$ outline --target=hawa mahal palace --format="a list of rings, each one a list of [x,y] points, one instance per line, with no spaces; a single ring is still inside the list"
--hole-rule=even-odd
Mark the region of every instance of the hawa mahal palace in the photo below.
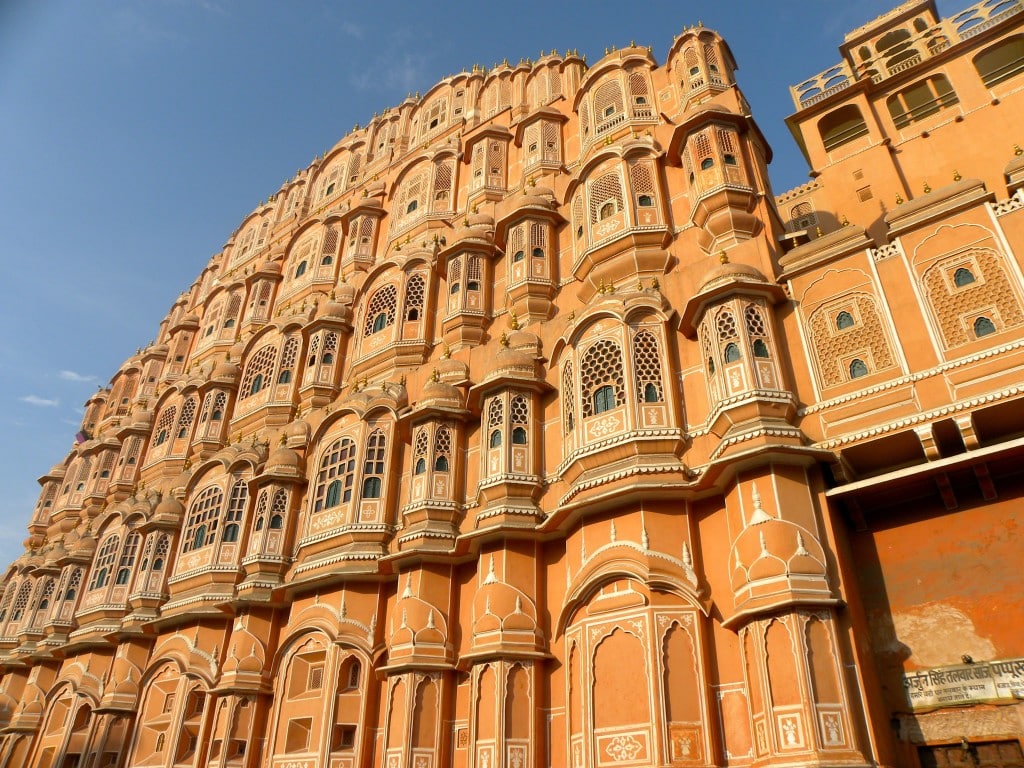
[[[0,575],[0,767],[14,768],[607,768],[611,766],[1024,766],[1024,597],[1019,507],[1024,485],[1024,2],[985,0],[943,20],[931,0],[910,0],[844,37],[839,64],[794,86],[790,128],[811,167],[810,182],[775,197],[766,171],[772,155],[736,82],[733,52],[716,32],[696,25],[678,34],[661,64],[646,46],[613,49],[589,64],[574,51],[456,74],[357,127],[249,214],[168,312],[153,343],[129,357],[89,402],[74,449],[43,475],[23,554]]]

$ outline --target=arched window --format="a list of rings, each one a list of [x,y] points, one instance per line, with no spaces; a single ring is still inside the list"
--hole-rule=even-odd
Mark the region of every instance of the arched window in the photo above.
[[[636,396],[638,401],[651,403],[664,401],[663,394],[660,347],[656,336],[649,330],[645,328],[638,331],[633,337],[632,344],[634,376],[636,384]]]
[[[761,358],[768,358],[770,357],[768,348],[765,342],[761,339],[755,339],[752,345],[753,353],[754,357]]]
[[[819,131],[826,151],[831,151],[847,143],[868,133],[867,125],[858,107],[851,104],[840,108],[830,113],[820,120],[818,124]]]
[[[702,160],[700,166],[701,170],[709,170],[714,166],[714,162],[713,158],[707,157]]]
[[[584,417],[588,417],[625,403],[625,398],[622,350],[613,340],[604,339],[590,346],[583,355],[580,365],[581,401]],[[602,408],[598,409],[598,403],[602,404]]]
[[[355,444],[349,437],[343,437],[333,443],[321,459],[314,496],[313,512],[318,511],[351,501],[355,470]]]
[[[245,510],[248,498],[248,490],[246,482],[240,479],[236,481],[232,489],[227,512],[224,520],[225,526],[222,542],[237,542],[241,523]]]
[[[111,534],[103,543],[98,551],[95,563],[95,570],[89,587],[90,591],[106,586],[111,568],[113,567],[119,553],[121,540],[117,534]]]
[[[610,385],[602,385],[593,392],[593,404],[592,409],[594,414],[598,414],[610,410],[615,407],[615,393],[614,388]]]
[[[425,458],[421,457],[416,460],[414,471],[415,475],[420,475],[426,473],[426,462]]]
[[[515,427],[512,432],[512,444],[517,445],[523,445],[527,444],[527,432],[525,428],[521,427]]]
[[[187,400],[183,406],[178,422],[177,438],[180,439],[187,437],[188,433],[196,412],[198,404],[198,399],[193,397]]]
[[[212,486],[199,493],[192,504],[183,533],[184,546],[183,551],[187,552],[206,546],[214,541],[222,509],[223,499],[223,493],[219,487]]]
[[[544,252],[543,248],[535,247],[532,251],[532,256],[535,258],[544,258]]]
[[[259,392],[263,387],[266,381],[272,377],[274,365],[277,356],[275,344],[266,344],[252,355],[246,367],[242,380],[239,397],[243,399]]]
[[[992,320],[985,316],[981,316],[976,319],[973,324],[974,333],[976,337],[980,337],[995,333],[996,332],[996,328]]]
[[[850,378],[853,379],[867,375],[869,373],[869,369],[864,361],[860,359],[855,359],[850,363],[849,368]]]
[[[307,262],[304,260],[297,265],[295,272],[295,278],[298,278],[304,275],[307,269]]]
[[[954,274],[954,284],[958,287],[962,287],[974,283],[976,279],[973,273],[969,269],[961,267],[956,270]]]
[[[654,203],[653,202],[653,198],[649,195],[640,195],[638,198],[638,207],[652,207]]]
[[[1024,71],[1024,36],[1017,36],[1002,41],[974,58],[974,65],[985,85],[989,88]]]
[[[730,363],[739,361],[741,358],[740,350],[737,344],[731,342],[725,346],[723,357],[725,363]]]
[[[491,432],[489,439],[489,448],[499,448],[502,444],[502,439],[501,430],[496,429]]]
[[[445,456],[442,455],[437,457],[434,463],[434,470],[438,472],[449,472],[449,459]]]
[[[132,533],[125,537],[118,564],[118,569],[115,579],[115,584],[120,585],[125,585],[129,581],[139,548],[141,541],[141,536],[137,533]]]
[[[382,480],[385,468],[386,440],[384,433],[378,429],[371,433],[367,440],[363,471],[364,480],[362,490],[362,498],[381,498]]]
[[[416,321],[421,319],[423,312],[425,296],[425,280],[423,275],[416,274],[410,277],[406,286],[403,315],[406,321]]]
[[[406,215],[413,213],[418,207],[418,200],[411,200],[406,207]]]
[[[366,320],[364,327],[364,335],[371,335],[379,332],[394,323],[397,306],[397,288],[393,283],[382,287],[373,294],[367,305]]]
[[[271,507],[271,515],[269,525],[270,530],[282,530],[287,509],[287,504],[288,500],[287,493],[284,489],[279,489],[275,495]]]
[[[513,257],[513,262],[521,262],[525,257],[524,250],[517,250]]]
[[[853,317],[848,311],[840,311],[836,317],[835,322],[835,327],[839,330],[841,330],[853,327],[855,324]]]

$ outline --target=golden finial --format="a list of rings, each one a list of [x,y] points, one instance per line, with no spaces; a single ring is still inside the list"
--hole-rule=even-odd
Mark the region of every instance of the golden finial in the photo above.
[[[637,291],[642,292],[644,289],[644,287],[641,279],[638,278],[637,287]]]
[[[503,331],[499,340],[500,345],[507,348],[509,345],[507,334]]]
[[[514,310],[510,310],[510,316],[509,327],[513,330],[518,330],[520,326],[518,320],[516,313]]]
[[[898,205],[902,205],[904,201],[901,194],[897,193],[896,198],[896,204]]]
[[[535,187],[536,185],[536,180],[535,176],[531,175],[528,182],[530,187]]]
[[[400,386],[404,387],[406,384],[407,378],[405,374],[404,374],[400,377],[399,382]]]
[[[473,206],[471,213],[476,214],[479,212],[479,205],[480,204],[476,203]]]
[[[631,40],[630,43],[630,47],[636,47],[636,45],[635,40]]]
[[[382,393],[387,393],[387,383],[383,381],[382,380],[380,387]]]
[[[613,142],[612,138],[610,134],[607,134],[605,138],[605,145],[608,146],[612,144]]]
[[[841,221],[841,226],[846,227],[850,225],[850,223],[846,215],[844,214]]]
[[[612,284],[611,282],[607,284],[606,289],[607,294],[614,294],[616,289],[613,283]]]
[[[605,47],[604,52],[605,55],[608,55],[610,52],[608,47]]]
[[[281,432],[279,436],[279,445],[284,446],[286,443],[286,437],[284,433],[285,432]]]
[[[720,251],[719,258],[720,263],[724,265],[725,264],[729,263],[728,255],[724,249]]]
[[[1024,149],[1023,149],[1018,145],[1020,144],[1014,144],[1014,155],[1016,156],[1020,156],[1024,153]]]
[[[434,368],[431,373],[430,378],[430,382],[437,383],[439,380],[439,372],[437,368]]]
[[[927,181],[924,183],[923,190],[925,194],[931,193],[932,189]]]
[[[962,178],[962,177],[958,170],[954,170],[954,173],[953,178],[954,182],[959,182]]]
[[[653,279],[652,277],[651,285],[652,289],[657,290],[660,288],[660,284],[657,278],[655,276]]]
[[[823,235],[820,225],[816,227],[816,237],[820,239]]]
[[[444,348],[442,355],[442,359],[449,359],[451,356],[451,351],[449,346],[445,343]]]

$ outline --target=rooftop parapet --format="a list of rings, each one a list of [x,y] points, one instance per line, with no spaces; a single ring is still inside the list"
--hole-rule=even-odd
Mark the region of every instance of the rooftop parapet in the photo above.
[[[952,17],[933,24],[924,23],[923,14],[882,34],[886,24],[892,24],[919,9],[927,9],[931,3],[906,3],[847,35],[844,47],[849,58],[790,88],[795,107],[800,110],[822,101],[864,79],[877,83],[914,67],[955,45],[979,34],[1024,10],[1023,0],[983,0]],[[873,34],[880,34],[871,46],[869,37]]]

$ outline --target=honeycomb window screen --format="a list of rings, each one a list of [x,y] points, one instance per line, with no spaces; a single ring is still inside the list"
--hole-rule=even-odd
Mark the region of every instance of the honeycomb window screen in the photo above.
[[[120,547],[120,536],[114,533],[107,536],[98,549],[89,586],[90,591],[105,587],[110,581],[110,572],[117,559]]]
[[[273,373],[274,365],[277,355],[276,344],[266,344],[254,353],[247,364],[240,389],[240,399],[244,399],[257,393],[270,383],[270,378]]]
[[[816,214],[813,209],[810,202],[801,202],[790,209],[790,226],[792,230],[804,230],[816,226],[818,222]]]
[[[53,578],[48,578],[42,584],[35,607],[36,611],[33,621],[33,626],[40,626],[44,623],[48,616],[56,586],[56,580]]]
[[[748,340],[753,344],[759,340],[764,344],[768,341],[768,332],[766,323],[761,308],[756,305],[750,304],[744,310],[744,319]],[[767,356],[765,355],[754,355],[757,356]]]
[[[873,298],[863,294],[857,294],[815,309],[809,318],[810,336],[817,370],[823,387],[836,386],[850,381],[850,371],[842,361],[857,357],[864,360],[866,354],[873,362],[874,371],[881,371],[895,366],[895,360]],[[836,328],[837,306],[852,308],[859,321],[854,327],[843,329]]]
[[[327,332],[324,336],[323,352],[321,356],[321,364],[326,367],[335,364],[338,348],[339,338],[337,333],[333,332]]]
[[[211,421],[222,421],[224,415],[227,402],[227,395],[220,391],[215,397],[211,414]]]
[[[371,297],[367,305],[364,327],[364,335],[368,336],[381,331],[390,326],[394,323],[397,306],[397,288],[393,283],[379,288]]]
[[[182,534],[183,546],[183,553],[200,549],[211,544],[215,541],[223,504],[223,492],[218,486],[211,486],[196,496],[190,508],[188,518]]]
[[[728,311],[722,311],[717,315],[716,322],[716,327],[719,341],[722,342],[733,340],[738,338],[738,332],[736,322],[732,313]]]
[[[462,262],[460,257],[456,256],[449,259],[448,268],[448,274],[449,290],[450,294],[457,294],[461,286]]]
[[[583,200],[581,195],[577,195],[573,202],[572,211],[572,217],[573,237],[577,240],[583,237],[585,231],[584,224],[584,207]]]
[[[547,245],[547,226],[541,223],[535,222],[530,225],[530,240],[531,256],[535,258],[542,258],[546,255]]]
[[[496,397],[491,400],[488,409],[487,426],[489,430],[504,427],[504,404],[501,398]]]
[[[269,502],[269,491],[264,490],[258,498],[254,514],[254,522],[253,527],[255,531],[262,531],[266,526],[266,522],[267,510]],[[251,548],[254,542],[250,542],[250,548]]]
[[[348,165],[347,175],[343,181],[343,186],[347,188],[358,180],[358,175],[361,163],[362,156],[361,153],[355,153],[351,158]]]
[[[10,614],[10,625],[21,621],[24,617],[31,596],[32,584],[32,579],[27,579],[21,586],[13,603]]]
[[[664,401],[664,390],[662,377],[660,347],[657,337],[650,331],[646,329],[641,329],[634,336],[632,341],[634,374],[637,402],[659,403]]]
[[[290,336],[285,341],[282,348],[278,370],[277,383],[287,383],[291,381],[293,376],[298,354],[299,344],[299,338],[296,336]]]
[[[602,388],[608,386],[612,387],[612,407],[622,405],[625,401],[623,358],[620,346],[614,341],[605,339],[597,342],[588,348],[580,360],[580,389],[584,417],[592,416],[605,409],[597,401],[597,395]]]
[[[489,186],[503,188],[504,184],[505,162],[505,146],[503,142],[497,141],[490,141],[488,144],[487,157],[487,173]]]
[[[712,157],[712,144],[708,130],[695,135],[692,139],[691,146],[691,151],[695,166],[701,165],[702,161]]]
[[[191,427],[197,409],[198,401],[198,397],[191,397],[182,405],[181,414],[178,420],[176,437],[180,439],[187,437],[189,428]]]
[[[138,462],[143,441],[141,437],[132,437],[126,445],[119,463],[119,468],[118,480],[123,481],[130,480],[134,474],[134,469]]]
[[[313,511],[318,512],[322,510],[351,500],[354,481],[356,452],[354,441],[346,436],[335,441],[324,454],[321,459],[314,492]]]
[[[452,449],[452,439],[451,430],[447,427],[442,426],[436,430],[434,441],[434,471],[446,472],[450,470],[450,466]]]
[[[429,444],[429,436],[426,428],[421,427],[417,432],[414,442],[413,456],[414,462],[414,474],[421,474],[426,471],[426,461]]]
[[[109,478],[116,458],[116,451],[105,451],[99,467],[98,478],[100,480],[104,480]],[[198,402],[196,398],[194,402]],[[193,407],[193,415],[195,409]]]
[[[252,317],[256,320],[264,320],[269,317],[270,309],[270,302],[272,290],[272,284],[269,282],[262,282],[257,293],[257,298],[252,309]]]
[[[367,216],[362,218],[358,228],[359,244],[368,244],[372,238],[374,227],[374,218]]]
[[[59,594],[59,599],[66,601],[72,601],[76,599],[84,577],[84,568],[75,568],[71,570],[66,587]]]
[[[222,328],[229,329],[235,326],[241,309],[242,299],[241,294],[235,293],[230,296],[222,321]]]
[[[581,132],[585,140],[588,136],[591,128],[589,117],[589,108],[587,102],[585,101],[579,106],[579,123]]]
[[[723,128],[716,129],[716,136],[719,147],[723,153],[736,153],[736,144],[733,131]]]
[[[650,166],[645,163],[633,163],[630,168],[630,181],[634,199],[638,207],[649,207],[654,205],[655,193],[655,186]]]
[[[168,440],[176,418],[177,410],[176,406],[169,406],[163,410],[154,430],[153,446],[160,446]]]
[[[406,321],[420,321],[423,317],[425,294],[425,277],[421,274],[414,274],[408,281],[406,288],[403,316]]]
[[[272,530],[279,530],[283,529],[287,513],[288,497],[288,493],[284,489],[280,489],[275,493],[272,505],[271,504],[269,527]]]
[[[608,213],[607,203],[611,202],[614,207],[611,213],[616,213],[624,209],[624,199],[621,179],[618,171],[611,171],[597,178],[589,185],[590,219],[591,223],[595,224],[602,219],[607,217]]]
[[[951,260],[945,259],[936,263],[925,272],[922,279],[928,303],[937,324],[943,344],[948,349],[968,343],[976,338],[969,323],[964,319],[983,311],[988,312],[990,319],[998,316],[997,329],[1001,331],[1024,324],[1024,318],[1019,301],[1003,265],[1002,258],[989,251],[975,250]],[[975,280],[966,283],[963,274],[959,280],[964,284],[956,285],[957,268],[968,269]]]
[[[166,559],[170,551],[170,537],[164,533],[158,540],[154,552],[154,558],[152,564],[152,570],[156,572],[162,571],[166,563]]]

